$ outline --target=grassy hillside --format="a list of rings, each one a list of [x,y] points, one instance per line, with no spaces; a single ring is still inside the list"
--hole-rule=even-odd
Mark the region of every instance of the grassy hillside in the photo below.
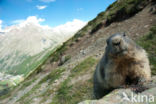
[[[90,78],[86,81],[83,83],[78,83],[80,82],[73,84],[71,84],[71,80],[73,79],[77,79],[77,77],[85,75],[88,73],[92,73],[94,69],[93,66],[95,66],[97,60],[92,57],[90,57],[86,59],[76,66],[71,70],[71,73],[67,79],[63,82],[62,82],[58,88],[57,93],[53,99],[52,104],[57,104],[61,103],[66,104],[75,104],[82,100],[89,99],[93,98],[92,97],[92,78]]]
[[[63,68],[58,68],[53,71],[44,78],[35,86],[27,93],[16,102],[19,102],[21,104],[31,104],[32,101],[33,103],[33,98],[29,97],[35,94],[39,93],[38,90],[39,89],[41,88],[42,84],[47,83],[48,83],[48,87],[46,88],[45,88],[44,92],[40,92],[41,93],[40,94],[36,96],[44,98],[40,101],[43,102],[45,102],[50,95],[55,92],[57,92],[54,96],[52,100],[51,104],[63,104],[61,103],[68,104],[73,104],[77,103],[83,99],[83,100],[92,98],[92,78],[90,77],[83,83],[76,82],[72,83],[71,82],[72,79],[78,80],[76,79],[80,76],[83,76],[87,74],[92,74],[94,70],[95,65],[97,64],[97,60],[93,57],[89,57],[87,58],[77,65],[72,69],[70,75],[62,82],[57,86],[56,91],[52,88],[52,86],[55,82],[55,80],[58,80],[61,76],[67,69]],[[28,81],[23,83],[20,89],[22,89],[33,83],[36,79],[32,78],[33,80]],[[7,98],[7,95],[6,96]]]
[[[53,94],[52,102],[49,103],[52,104],[76,104],[81,101],[88,99],[92,99],[92,91],[93,86],[92,77],[95,67],[99,60],[98,60],[93,57],[88,57],[82,61],[72,69],[71,68],[70,74],[66,79],[57,86],[55,90],[52,87],[52,85],[56,79],[57,81],[61,76],[67,69],[63,68],[60,68],[56,69],[53,71],[47,76],[42,80],[35,86],[26,94],[20,99],[17,101],[21,104],[30,102],[29,103],[33,102],[33,98],[29,97],[30,96],[33,94],[38,93],[37,90],[40,89],[41,85],[45,83],[48,83],[48,88],[42,93],[38,96],[44,98],[40,101],[43,102],[45,102],[49,96],[55,92],[54,96]],[[148,52],[151,65],[152,69],[152,74],[155,75],[156,73],[156,45],[155,47],[156,41],[156,26],[153,26],[150,30],[148,34],[146,34],[142,37],[140,37],[137,41],[137,43],[143,47]],[[30,81],[32,82],[24,83],[23,87],[25,87],[34,81],[35,80]],[[86,76],[84,80],[83,78],[84,76]],[[82,79],[79,80],[80,77],[82,77]],[[89,76],[89,77],[87,76],[88,74]]]
[[[149,58],[151,66],[152,74],[155,75],[156,75],[156,25],[154,25],[150,30],[150,32],[144,36],[142,37],[137,41],[139,45],[141,45],[148,53]]]

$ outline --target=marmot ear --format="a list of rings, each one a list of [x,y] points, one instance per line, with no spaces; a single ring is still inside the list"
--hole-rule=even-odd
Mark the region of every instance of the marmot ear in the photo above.
[[[126,33],[124,31],[123,34],[124,38],[126,35]]]

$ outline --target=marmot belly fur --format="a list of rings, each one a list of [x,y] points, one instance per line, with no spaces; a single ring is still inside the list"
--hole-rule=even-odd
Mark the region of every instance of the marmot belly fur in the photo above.
[[[150,81],[151,79],[151,72],[148,58],[146,53],[144,49],[139,46],[132,40],[127,36],[124,34],[114,34],[107,39],[107,45],[105,51],[105,53],[101,60],[97,66],[94,75],[94,96],[97,100],[98,99],[102,97],[109,92],[114,89],[119,87],[123,85],[130,84],[135,84],[135,85],[143,82]]]

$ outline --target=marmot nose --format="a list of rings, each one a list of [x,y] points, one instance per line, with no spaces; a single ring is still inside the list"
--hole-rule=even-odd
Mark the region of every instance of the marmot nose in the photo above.
[[[120,45],[120,41],[116,41],[112,42],[114,46],[116,46]]]

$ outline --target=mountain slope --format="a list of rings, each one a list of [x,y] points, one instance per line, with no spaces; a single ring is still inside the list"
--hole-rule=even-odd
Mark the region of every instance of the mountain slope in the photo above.
[[[102,25],[102,27],[98,27],[96,32],[93,34],[90,32],[94,29],[90,23],[77,33],[76,35],[66,42],[50,56],[44,64],[39,67],[37,72],[37,70],[28,77],[27,79],[8,94],[0,98],[2,104],[25,104],[23,103],[30,104],[48,104],[50,103],[55,104],[59,104],[63,103],[68,104],[75,104],[81,101],[88,99],[92,99],[92,76],[96,65],[102,56],[104,52],[106,43],[105,42],[108,36],[114,33],[124,31],[132,38],[147,49],[150,55],[155,56],[153,52],[149,47],[156,48],[152,45],[155,39],[151,41],[149,39],[148,45],[141,44],[148,38],[142,38],[147,32],[148,34],[150,29],[156,22],[156,16],[151,9],[155,8],[152,2],[148,2],[142,9],[135,13],[129,18],[125,18],[121,21],[112,22],[111,24],[107,25]],[[71,57],[60,66],[58,66],[60,62],[64,56],[69,56]],[[155,71],[155,58],[151,58],[153,74],[155,74],[154,69]],[[92,22],[92,24],[96,24],[96,19],[100,23],[104,23],[105,19],[99,20],[97,16]],[[128,0],[121,0],[122,2],[126,2]],[[113,8],[113,6],[107,9]],[[154,36],[156,35],[151,35]]]
[[[38,23],[29,21],[33,19],[36,20],[36,18],[32,16],[33,17],[30,17],[24,22],[18,25],[11,26],[5,29],[6,32],[1,35],[0,36],[0,78],[1,76],[0,83],[0,91],[4,87],[8,88],[9,87],[17,84],[25,78],[32,72],[41,64],[45,61],[49,55],[53,53],[59,46],[73,35],[78,30],[83,27],[86,23],[76,19],[72,22],[69,22],[63,25],[53,28],[51,28],[47,26],[43,26]]]

